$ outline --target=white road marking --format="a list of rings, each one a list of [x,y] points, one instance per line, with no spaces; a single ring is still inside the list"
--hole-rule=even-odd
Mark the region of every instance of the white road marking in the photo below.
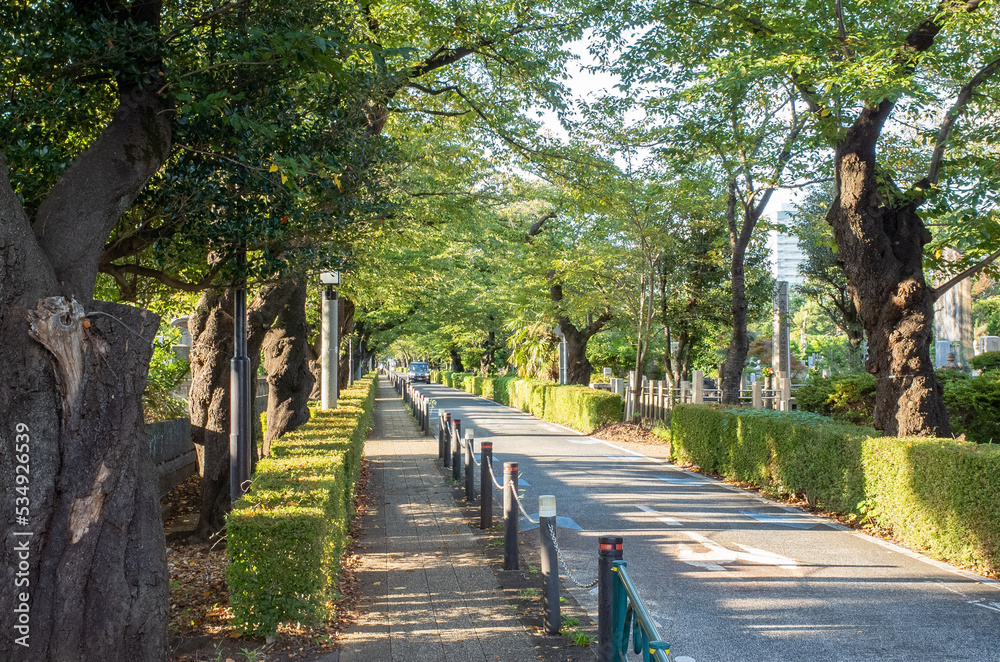
[[[987,604],[982,603],[980,600],[969,600],[968,603],[978,607],[980,607],[991,610],[996,612],[1000,612],[1000,603],[996,602],[992,602]]]
[[[697,661],[693,658],[688,656],[677,656],[679,657],[674,657],[674,662],[695,662]]]
[[[821,521],[803,514],[797,515],[778,515],[761,513],[757,513],[741,510],[740,513],[762,523],[782,526],[799,529],[809,529],[822,523]]]
[[[684,478],[657,476],[657,478],[670,484],[681,485],[706,485],[710,482],[699,478],[691,477],[682,477]]]
[[[626,462],[640,462],[645,458],[629,455],[615,455],[605,454],[604,457],[609,459],[621,461]]]
[[[775,566],[785,569],[794,569],[798,566],[795,560],[770,552],[743,545],[738,545],[744,552],[731,550],[696,532],[686,531],[685,533],[694,541],[709,549],[709,552],[696,552],[690,547],[686,545],[679,545],[678,558],[689,565],[715,571],[727,570],[721,565],[738,561],[742,561]]]
[[[575,439],[567,439],[567,442],[570,443],[582,445],[593,445],[602,443],[598,440],[586,437]]]
[[[658,520],[669,526],[674,526],[678,527],[682,525],[680,522],[648,506],[643,505],[639,505],[638,508],[644,512],[650,513],[658,516]]]

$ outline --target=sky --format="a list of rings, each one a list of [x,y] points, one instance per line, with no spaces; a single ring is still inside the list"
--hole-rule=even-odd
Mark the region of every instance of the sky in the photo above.
[[[571,92],[573,101],[594,101],[610,93],[616,93],[615,86],[619,81],[618,77],[606,72],[594,72],[584,69],[597,63],[587,49],[588,36],[571,44],[569,49],[578,59],[569,63],[567,67],[567,77],[564,83]],[[765,212],[766,217],[773,218],[779,209],[788,208],[798,199],[799,192],[786,189],[778,189],[772,195]],[[545,132],[565,142],[569,136],[555,112],[545,109],[536,109],[540,114],[539,120]]]

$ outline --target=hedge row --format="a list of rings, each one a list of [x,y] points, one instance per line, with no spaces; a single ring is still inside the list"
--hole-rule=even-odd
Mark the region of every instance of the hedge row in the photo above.
[[[233,624],[245,632],[261,635],[273,634],[281,622],[315,623],[329,613],[353,507],[354,486],[360,473],[365,438],[372,421],[377,381],[367,376],[341,392],[336,411],[312,411],[310,422],[273,443],[271,456],[259,461],[250,490],[238,501],[227,518],[227,552],[229,560],[226,576],[233,613]]]
[[[521,410],[548,421],[565,425],[589,434],[602,425],[620,421],[622,414],[622,401],[619,395],[582,386],[561,386],[547,381],[522,379],[514,377],[484,377],[477,375],[444,371],[432,371],[430,377],[431,381],[464,390]]]
[[[716,408],[708,405],[678,405],[670,422],[673,459],[691,462],[705,470],[782,494],[798,494],[827,511],[851,513],[890,530],[908,546],[921,549],[936,557],[991,572],[1000,571],[1000,447],[941,439],[878,437],[873,429],[835,422],[811,413]]]

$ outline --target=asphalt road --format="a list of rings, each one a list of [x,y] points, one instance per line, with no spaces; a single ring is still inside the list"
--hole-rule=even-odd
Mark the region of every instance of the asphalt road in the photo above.
[[[942,564],[826,520],[682,469],[648,455],[649,447],[606,443],[458,390],[434,384],[416,386],[441,409],[462,420],[463,429],[473,429],[477,441],[493,441],[496,477],[502,477],[502,461],[518,461],[526,510],[536,514],[538,495],[555,494],[560,522],[558,541],[572,573],[585,583],[596,576],[598,535],[624,536],[624,559],[662,638],[671,643],[674,662],[953,661],[1000,662],[1000,583]],[[564,579],[563,583],[596,621],[597,589],[583,590]],[[529,544],[537,540],[522,517],[521,524]]]

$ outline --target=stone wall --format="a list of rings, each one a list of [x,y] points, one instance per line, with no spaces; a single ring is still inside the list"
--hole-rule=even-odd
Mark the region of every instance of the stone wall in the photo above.
[[[191,427],[189,418],[181,418],[146,424],[147,441],[158,480],[158,487],[161,498],[190,476],[197,472],[197,458],[191,437]]]

